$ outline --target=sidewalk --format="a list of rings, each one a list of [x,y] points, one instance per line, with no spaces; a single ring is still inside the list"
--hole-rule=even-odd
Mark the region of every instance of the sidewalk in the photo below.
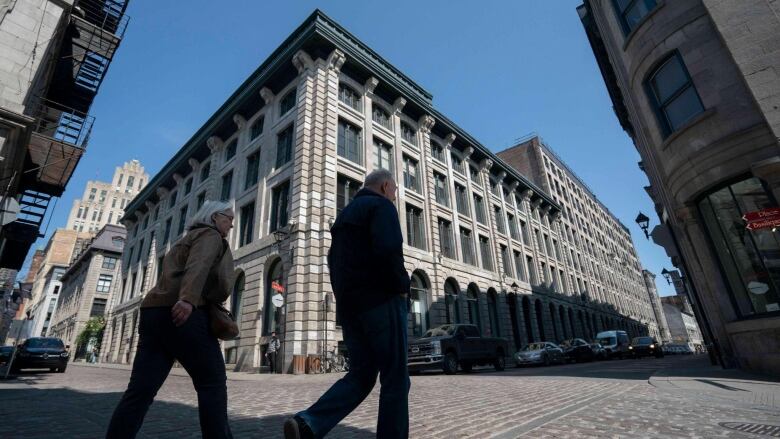
[[[682,392],[689,395],[693,394],[709,398],[716,398],[771,407],[780,410],[780,380],[768,376],[750,373],[736,369],[723,369],[717,366],[712,366],[704,355],[690,361],[687,367],[661,370],[649,378],[649,383],[657,388],[673,392]]]

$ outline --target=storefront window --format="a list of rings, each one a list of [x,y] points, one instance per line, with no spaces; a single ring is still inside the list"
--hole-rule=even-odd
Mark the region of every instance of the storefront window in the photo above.
[[[757,178],[749,178],[716,191],[704,197],[698,205],[708,232],[731,290],[739,315],[746,316],[780,311],[780,232],[771,228],[751,231],[747,230],[743,215],[747,213],[778,206]]]
[[[409,335],[420,337],[429,327],[428,316],[427,299],[428,293],[425,282],[419,274],[414,273],[411,278],[411,308],[409,311],[409,324],[408,329]]]
[[[459,290],[454,280],[450,279],[445,283],[445,301],[446,319],[446,323],[460,323],[460,313],[458,300]]]
[[[273,330],[277,333],[277,337],[282,338],[283,334],[282,327],[282,307],[276,307],[272,300],[275,295],[280,294],[286,299],[286,294],[281,261],[276,261],[270,269],[267,281],[266,288],[264,310],[264,315],[265,321],[263,327],[263,335],[270,335]]]

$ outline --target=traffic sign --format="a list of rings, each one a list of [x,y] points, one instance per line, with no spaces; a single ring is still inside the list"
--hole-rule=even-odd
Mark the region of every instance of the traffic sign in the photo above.
[[[284,302],[284,297],[280,294],[276,294],[272,297],[271,301],[273,305],[277,308],[279,308],[283,306]]]
[[[760,220],[749,222],[746,227],[747,229],[752,231],[755,230],[766,229],[771,228],[780,227],[780,217],[772,219]]]
[[[774,218],[780,219],[780,207],[775,207],[771,208],[768,208],[757,211],[745,213],[742,218],[749,223],[752,222],[761,220],[776,219]]]

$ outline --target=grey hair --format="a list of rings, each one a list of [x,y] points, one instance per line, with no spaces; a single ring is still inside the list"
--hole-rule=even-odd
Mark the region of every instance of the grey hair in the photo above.
[[[380,186],[387,181],[394,181],[394,178],[392,174],[389,170],[382,168],[375,170],[368,174],[364,182],[364,187],[376,188]]]
[[[194,216],[190,218],[187,224],[187,230],[191,229],[199,225],[204,224],[214,226],[214,222],[212,218],[213,215],[219,213],[232,209],[233,205],[232,201],[223,201],[209,200],[204,202],[203,206],[198,210]]]

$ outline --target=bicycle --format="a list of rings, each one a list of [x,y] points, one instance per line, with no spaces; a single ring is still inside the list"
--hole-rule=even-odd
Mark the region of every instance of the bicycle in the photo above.
[[[325,355],[321,356],[319,371],[320,373],[343,372],[348,371],[348,361],[343,355],[339,354],[335,351],[327,351]]]

